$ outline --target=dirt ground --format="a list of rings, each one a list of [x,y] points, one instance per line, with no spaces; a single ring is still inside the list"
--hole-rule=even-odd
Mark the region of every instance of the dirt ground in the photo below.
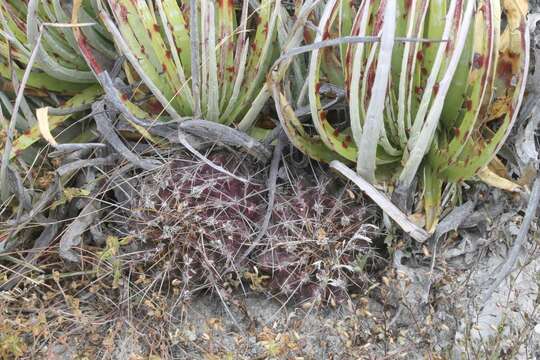
[[[446,251],[444,269],[436,265],[432,275],[429,266],[412,267],[401,265],[364,294],[353,294],[349,303],[333,307],[315,308],[309,303],[293,306],[254,292],[230,294],[224,305],[219,296],[210,294],[196,296],[187,303],[176,307],[169,303],[162,307],[173,313],[164,314],[148,305],[130,304],[134,309],[132,314],[129,308],[120,309],[105,333],[95,337],[103,348],[97,350],[88,340],[93,334],[76,325],[73,332],[43,347],[35,356],[56,359],[92,358],[117,359],[402,359],[540,359],[540,294],[540,261],[537,241],[531,241],[520,260],[520,266],[498,289],[484,306],[481,305],[482,296],[490,284],[490,276],[505,259],[500,254],[505,242],[486,244],[485,238],[466,239]],[[429,282],[434,282],[428,299],[423,298]]]

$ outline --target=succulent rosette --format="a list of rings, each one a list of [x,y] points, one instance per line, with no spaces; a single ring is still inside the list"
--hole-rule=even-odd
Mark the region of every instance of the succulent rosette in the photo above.
[[[425,208],[426,229],[434,230],[441,208],[441,194],[444,184],[454,184],[473,177],[488,167],[508,135],[516,118],[523,97],[529,60],[529,44],[526,17],[528,6],[526,2],[496,1],[399,1],[391,0],[358,2],[333,0],[320,5],[305,6],[306,19],[316,18],[317,28],[303,37],[305,46],[328,43],[334,47],[312,46],[307,70],[302,73],[307,85],[303,92],[293,95],[286,91],[288,79],[287,70],[294,61],[283,59],[273,78],[273,94],[280,119],[291,141],[300,149],[313,158],[324,161],[341,160],[355,165],[357,173],[373,184],[386,184],[393,188],[394,199],[402,206],[404,197],[416,190],[414,181],[419,180],[418,198]],[[329,103],[328,94],[320,90],[329,85],[344,88],[349,112],[345,126],[342,116],[336,117],[325,105]],[[300,95],[310,107],[311,121],[300,120],[291,106],[301,104]]]

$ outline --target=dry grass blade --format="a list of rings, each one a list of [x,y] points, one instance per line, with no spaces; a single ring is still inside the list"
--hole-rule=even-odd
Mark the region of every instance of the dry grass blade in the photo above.
[[[410,221],[405,214],[384,195],[368,182],[358,175],[344,164],[336,160],[335,160],[330,163],[331,168],[333,168],[353,182],[369,197],[391,218],[408,234],[413,238],[419,242],[425,242],[430,236],[426,231]]]
[[[234,259],[237,263],[242,263],[260,243],[263,238],[266,234],[269,226],[274,209],[275,197],[276,193],[278,173],[282,155],[285,144],[288,142],[284,133],[280,132],[278,136],[278,142],[275,147],[272,159],[270,166],[270,170],[267,183],[268,191],[268,200],[267,209],[257,236],[250,246],[246,249],[238,259]]]
[[[40,235],[36,239],[32,248],[32,249],[24,259],[26,263],[25,265],[19,268],[19,271],[15,272],[6,282],[0,285],[0,289],[4,290],[9,290],[16,286],[19,281],[25,276],[26,272],[30,272],[34,268],[38,258],[41,254],[53,240],[57,233],[59,228],[58,224],[53,223],[49,225],[46,225]]]
[[[127,160],[138,167],[147,170],[152,170],[162,165],[159,161],[151,159],[142,159],[134,153],[125,145],[117,134],[112,124],[108,114],[105,108],[105,105],[103,101],[99,101],[92,106],[93,112],[93,116],[96,122],[98,131],[111,146],[121,155]]]
[[[60,256],[69,261],[77,262],[80,260],[78,255],[72,249],[81,244],[81,235],[87,230],[97,217],[100,211],[99,206],[94,200],[91,200],[82,210],[76,218],[68,227],[60,239],[59,250]]]
[[[197,119],[199,120],[187,120],[178,124],[179,129],[212,143],[220,143],[243,148],[250,154],[254,156],[261,161],[265,162],[270,158],[271,154],[270,150],[258,141],[247,134],[225,125],[210,121]]]
[[[43,26],[41,26],[35,45],[20,83],[19,86],[8,129],[6,142],[3,150],[2,161],[0,165],[0,199],[5,202],[9,196],[9,190],[6,183],[7,168],[9,163],[13,142],[14,134],[19,108],[24,95],[24,91],[32,69],[33,64],[36,59],[38,52],[43,32]]]
[[[37,217],[39,217],[45,209],[58,194],[60,192],[60,188],[58,179],[55,179],[48,187],[46,191],[42,193],[39,199],[35,202],[30,210],[26,213],[22,214],[15,219],[7,222],[8,227],[12,227],[13,228],[9,234],[8,239],[14,238],[18,234],[27,227],[30,222]]]
[[[244,183],[249,183],[249,180],[234,174],[221,166],[216,164],[210,160],[191,145],[187,139],[186,135],[182,131],[178,131],[178,138],[180,143],[190,152],[209,166],[214,169]]]
[[[380,41],[380,37],[376,36],[345,36],[335,39],[318,41],[312,44],[302,46],[293,48],[284,53],[276,62],[280,62],[289,58],[302,54],[312,52],[312,51],[328,47],[333,47],[339,45],[345,44],[368,43],[372,43]]]
[[[61,166],[56,170],[59,176],[64,176],[72,173],[76,171],[87,167],[96,166],[110,166],[114,165],[117,161],[119,156],[115,154],[104,158],[86,159],[82,159],[78,160],[65,164]]]

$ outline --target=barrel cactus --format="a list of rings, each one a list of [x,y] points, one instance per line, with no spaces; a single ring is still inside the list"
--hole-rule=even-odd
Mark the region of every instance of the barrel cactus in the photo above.
[[[263,243],[256,247],[245,259],[241,256],[250,247],[267,210],[264,181],[264,171],[226,152],[215,152],[207,155],[213,162],[250,178],[248,184],[226,176],[205,164],[201,164],[189,156],[180,156],[167,166],[144,177],[134,186],[141,191],[123,218],[127,219],[128,230],[138,241],[132,244],[148,248],[148,253],[156,253],[143,260],[153,265],[174,254],[174,265],[186,291],[220,288],[225,283],[231,284],[240,279],[248,280],[253,290],[271,293],[282,298],[306,301],[343,303],[347,300],[347,290],[369,287],[368,271],[375,270],[380,264],[370,238],[378,236],[377,227],[369,223],[374,221],[374,211],[365,205],[363,199],[349,196],[350,187],[336,193],[334,184],[323,173],[317,185],[309,177],[280,182],[272,210],[271,221]]]

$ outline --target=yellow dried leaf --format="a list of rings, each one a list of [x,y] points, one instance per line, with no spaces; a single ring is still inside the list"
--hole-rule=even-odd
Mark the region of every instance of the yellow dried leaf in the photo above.
[[[49,143],[54,146],[58,145],[58,144],[52,135],[49,128],[48,109],[48,107],[44,107],[36,110],[36,115],[38,123],[39,130],[43,138]]]
[[[492,171],[487,167],[483,167],[478,171],[477,175],[482,181],[491,186],[507,191],[514,192],[518,192],[522,191],[522,187],[519,185],[509,180],[498,175]]]

